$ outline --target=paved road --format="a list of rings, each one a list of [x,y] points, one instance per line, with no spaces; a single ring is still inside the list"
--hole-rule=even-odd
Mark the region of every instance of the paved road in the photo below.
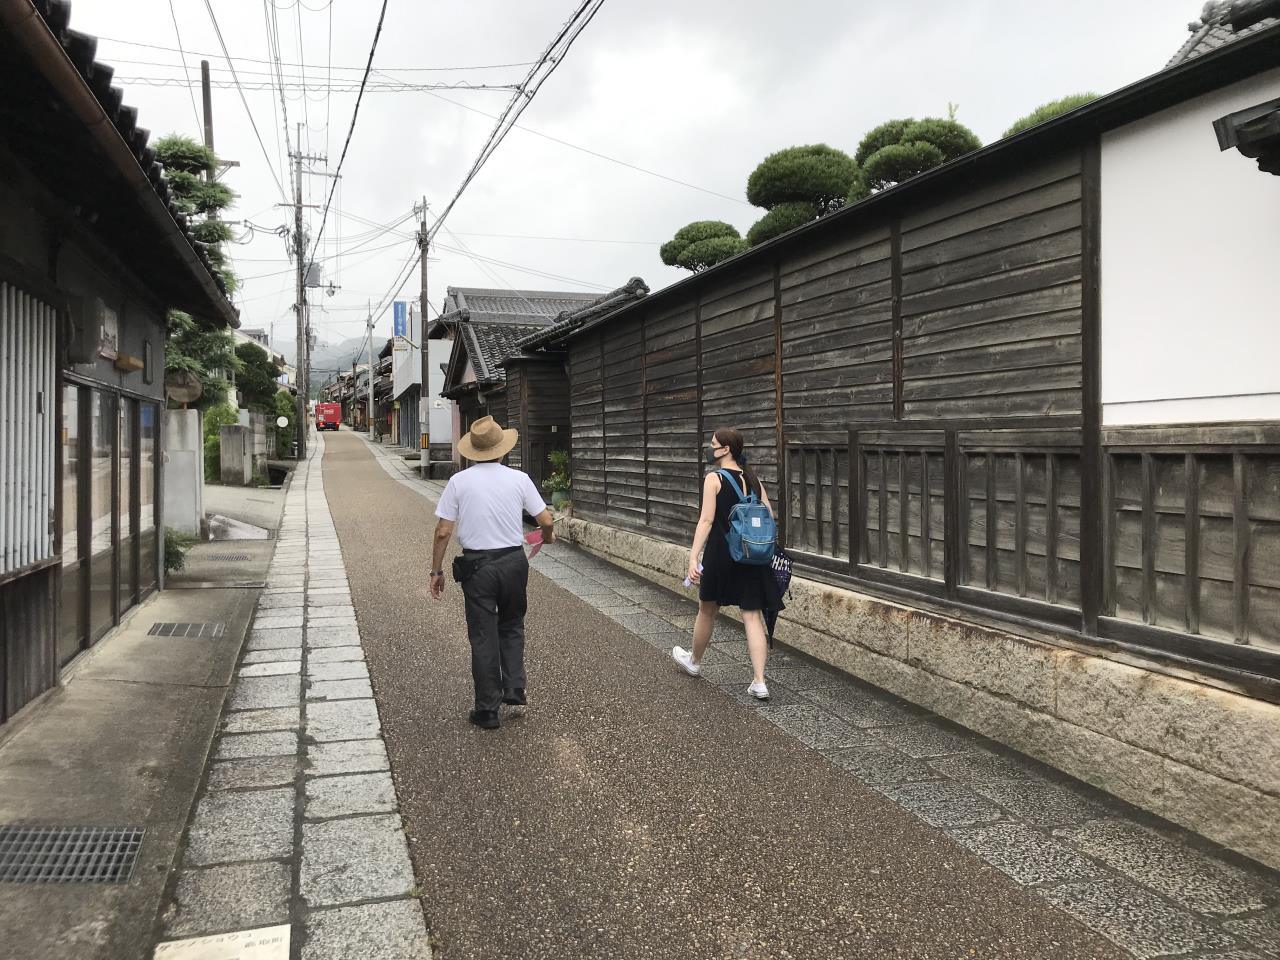
[[[410,494],[378,465],[362,440],[343,433],[330,439],[324,463],[325,488],[341,543],[428,923],[443,960],[571,957],[790,958],[1123,957],[1124,953],[708,683],[687,681],[655,648],[540,574],[532,575],[529,616],[529,712],[496,732],[479,732],[464,720],[470,703],[469,656],[459,594],[453,584],[445,602],[432,603],[425,588],[432,520],[426,499]]]

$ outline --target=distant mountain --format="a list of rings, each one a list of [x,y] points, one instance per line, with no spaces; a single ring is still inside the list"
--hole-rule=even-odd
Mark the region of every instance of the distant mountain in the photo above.
[[[334,370],[351,370],[353,359],[357,363],[364,363],[366,359],[367,343],[365,337],[353,337],[335,344],[319,343],[312,355],[312,385],[323,383],[334,376]],[[296,364],[296,343],[291,339],[287,344],[277,341],[276,349],[284,355],[288,363]],[[375,338],[374,350],[379,350],[385,341],[380,342]]]

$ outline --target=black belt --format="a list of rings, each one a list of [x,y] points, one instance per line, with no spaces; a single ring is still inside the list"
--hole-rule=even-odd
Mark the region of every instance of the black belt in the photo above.
[[[505,555],[522,549],[522,546],[507,547],[483,550],[476,550],[464,548],[461,552],[467,556],[482,556],[491,558]]]

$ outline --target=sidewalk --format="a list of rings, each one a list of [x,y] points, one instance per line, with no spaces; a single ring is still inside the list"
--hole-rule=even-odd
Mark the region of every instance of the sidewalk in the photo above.
[[[65,683],[8,731],[0,747],[0,823],[30,826],[132,828],[144,831],[130,878],[122,883],[0,884],[0,955],[7,960],[65,960],[70,957],[118,960],[149,959],[155,921],[182,832],[203,773],[211,739],[249,623],[273,544],[263,540],[229,561],[226,543],[201,543],[192,548],[186,573],[170,580],[169,587],[148,599],[112,634],[81,657]],[[156,623],[216,624],[194,636],[149,634]]]
[[[771,703],[759,706],[743,694],[749,678],[740,626],[722,621],[701,681],[683,677],[668,660],[672,644],[688,645],[693,603],[565,544],[543,550],[530,585],[529,711],[493,734],[479,734],[464,720],[470,698],[469,651],[456,590],[440,605],[427,600],[425,576],[437,490],[357,439],[341,434],[331,441],[325,471],[416,870],[433,934],[446,958],[551,957],[1209,957],[1256,960],[1275,955],[1280,937],[1280,884],[1275,875],[886,694],[779,649],[770,659]],[[388,480],[421,495],[406,499]]]

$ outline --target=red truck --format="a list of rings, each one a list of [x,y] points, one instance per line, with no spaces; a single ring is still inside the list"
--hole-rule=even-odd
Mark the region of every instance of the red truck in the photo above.
[[[339,430],[341,421],[341,407],[340,403],[320,402],[315,405],[315,421],[317,431],[330,430]]]

